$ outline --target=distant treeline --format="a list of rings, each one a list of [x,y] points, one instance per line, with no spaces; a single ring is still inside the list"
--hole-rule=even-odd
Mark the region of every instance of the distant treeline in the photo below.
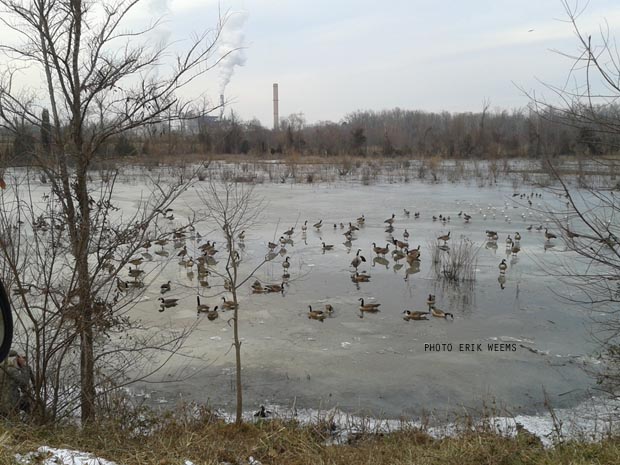
[[[435,113],[397,109],[381,111],[359,111],[349,114],[339,123],[329,121],[307,124],[302,114],[294,114],[282,119],[278,131],[265,128],[258,120],[242,121],[232,113],[223,117],[191,117],[175,125],[162,122],[137,132],[122,134],[100,150],[102,156],[210,154],[288,155],[310,155],[333,156],[343,155],[366,156],[441,156],[449,158],[480,158],[531,157],[571,155],[600,155],[614,152],[620,140],[616,132],[602,131],[594,124],[572,123],[568,115],[551,110],[541,113],[520,110],[506,111],[482,111],[478,113]],[[15,162],[26,162],[34,152],[44,153],[50,150],[49,129],[24,126],[20,135],[0,134],[0,152]]]

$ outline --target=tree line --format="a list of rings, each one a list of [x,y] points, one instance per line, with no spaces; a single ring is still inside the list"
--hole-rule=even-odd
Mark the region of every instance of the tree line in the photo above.
[[[382,111],[362,110],[347,114],[340,122],[324,121],[308,124],[301,113],[282,118],[279,131],[266,128],[256,119],[244,121],[232,111],[223,117],[186,115],[181,121],[177,120],[172,124],[163,120],[155,124],[135,129],[112,138],[99,148],[99,154],[105,156],[185,154],[246,154],[259,156],[292,154],[330,156],[346,155],[357,156],[439,156],[459,159],[480,158],[528,157],[533,158],[569,155],[603,155],[614,153],[620,142],[616,133],[602,133],[596,125],[582,120],[568,121],[551,106],[543,109],[490,110],[486,103],[480,112],[455,113],[445,112],[437,113],[396,108]],[[17,163],[26,162],[35,151],[46,153],[49,149],[49,123],[38,128],[23,123],[16,134],[2,137],[2,151]],[[601,117],[618,110],[607,106],[596,109]],[[41,121],[46,121],[45,112]]]

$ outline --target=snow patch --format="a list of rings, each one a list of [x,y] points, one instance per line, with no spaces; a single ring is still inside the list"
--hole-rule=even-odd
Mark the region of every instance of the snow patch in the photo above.
[[[90,453],[67,449],[58,449],[45,446],[41,446],[36,451],[23,455],[17,454],[16,459],[18,463],[26,465],[28,464],[57,465],[116,465],[116,463],[96,456]]]

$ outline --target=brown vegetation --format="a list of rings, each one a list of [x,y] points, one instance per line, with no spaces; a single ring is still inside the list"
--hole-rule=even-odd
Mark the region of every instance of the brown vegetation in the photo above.
[[[569,442],[545,450],[527,431],[512,438],[485,431],[462,433],[456,437],[435,439],[419,429],[409,428],[387,434],[362,434],[351,436],[349,443],[341,445],[326,445],[329,438],[329,425],[302,426],[294,421],[265,421],[239,426],[222,422],[204,410],[200,415],[182,416],[170,415],[152,422],[153,418],[144,416],[141,424],[124,424],[117,421],[93,425],[81,430],[71,426],[52,428],[30,428],[24,425],[0,426],[3,446],[0,450],[0,463],[14,463],[14,454],[35,451],[40,445],[86,451],[119,464],[179,464],[188,459],[195,464],[248,463],[249,456],[265,464],[371,464],[375,465],[418,464],[464,465],[495,464],[515,465],[536,464],[620,464],[620,441],[614,437],[597,443]],[[146,428],[150,434],[139,433]]]

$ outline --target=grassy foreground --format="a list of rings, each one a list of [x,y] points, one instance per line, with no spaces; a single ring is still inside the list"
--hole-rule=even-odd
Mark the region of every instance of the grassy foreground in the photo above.
[[[14,454],[34,451],[41,445],[85,451],[118,464],[131,464],[182,465],[189,459],[196,465],[207,464],[247,464],[250,456],[264,464],[300,465],[337,464],[443,464],[465,465],[584,464],[620,464],[620,438],[609,439],[596,443],[569,442],[546,450],[527,433],[512,439],[489,433],[467,433],[455,438],[433,439],[421,431],[410,430],[381,435],[362,436],[345,445],[329,446],[324,444],[329,435],[326,425],[301,426],[294,422],[270,421],[238,427],[203,415],[200,419],[186,420],[169,417],[157,422],[146,422],[122,425],[119,421],[107,422],[82,429],[73,426],[33,427],[15,423],[0,423],[0,465],[16,463]],[[141,427],[149,430],[150,434],[138,434]]]

